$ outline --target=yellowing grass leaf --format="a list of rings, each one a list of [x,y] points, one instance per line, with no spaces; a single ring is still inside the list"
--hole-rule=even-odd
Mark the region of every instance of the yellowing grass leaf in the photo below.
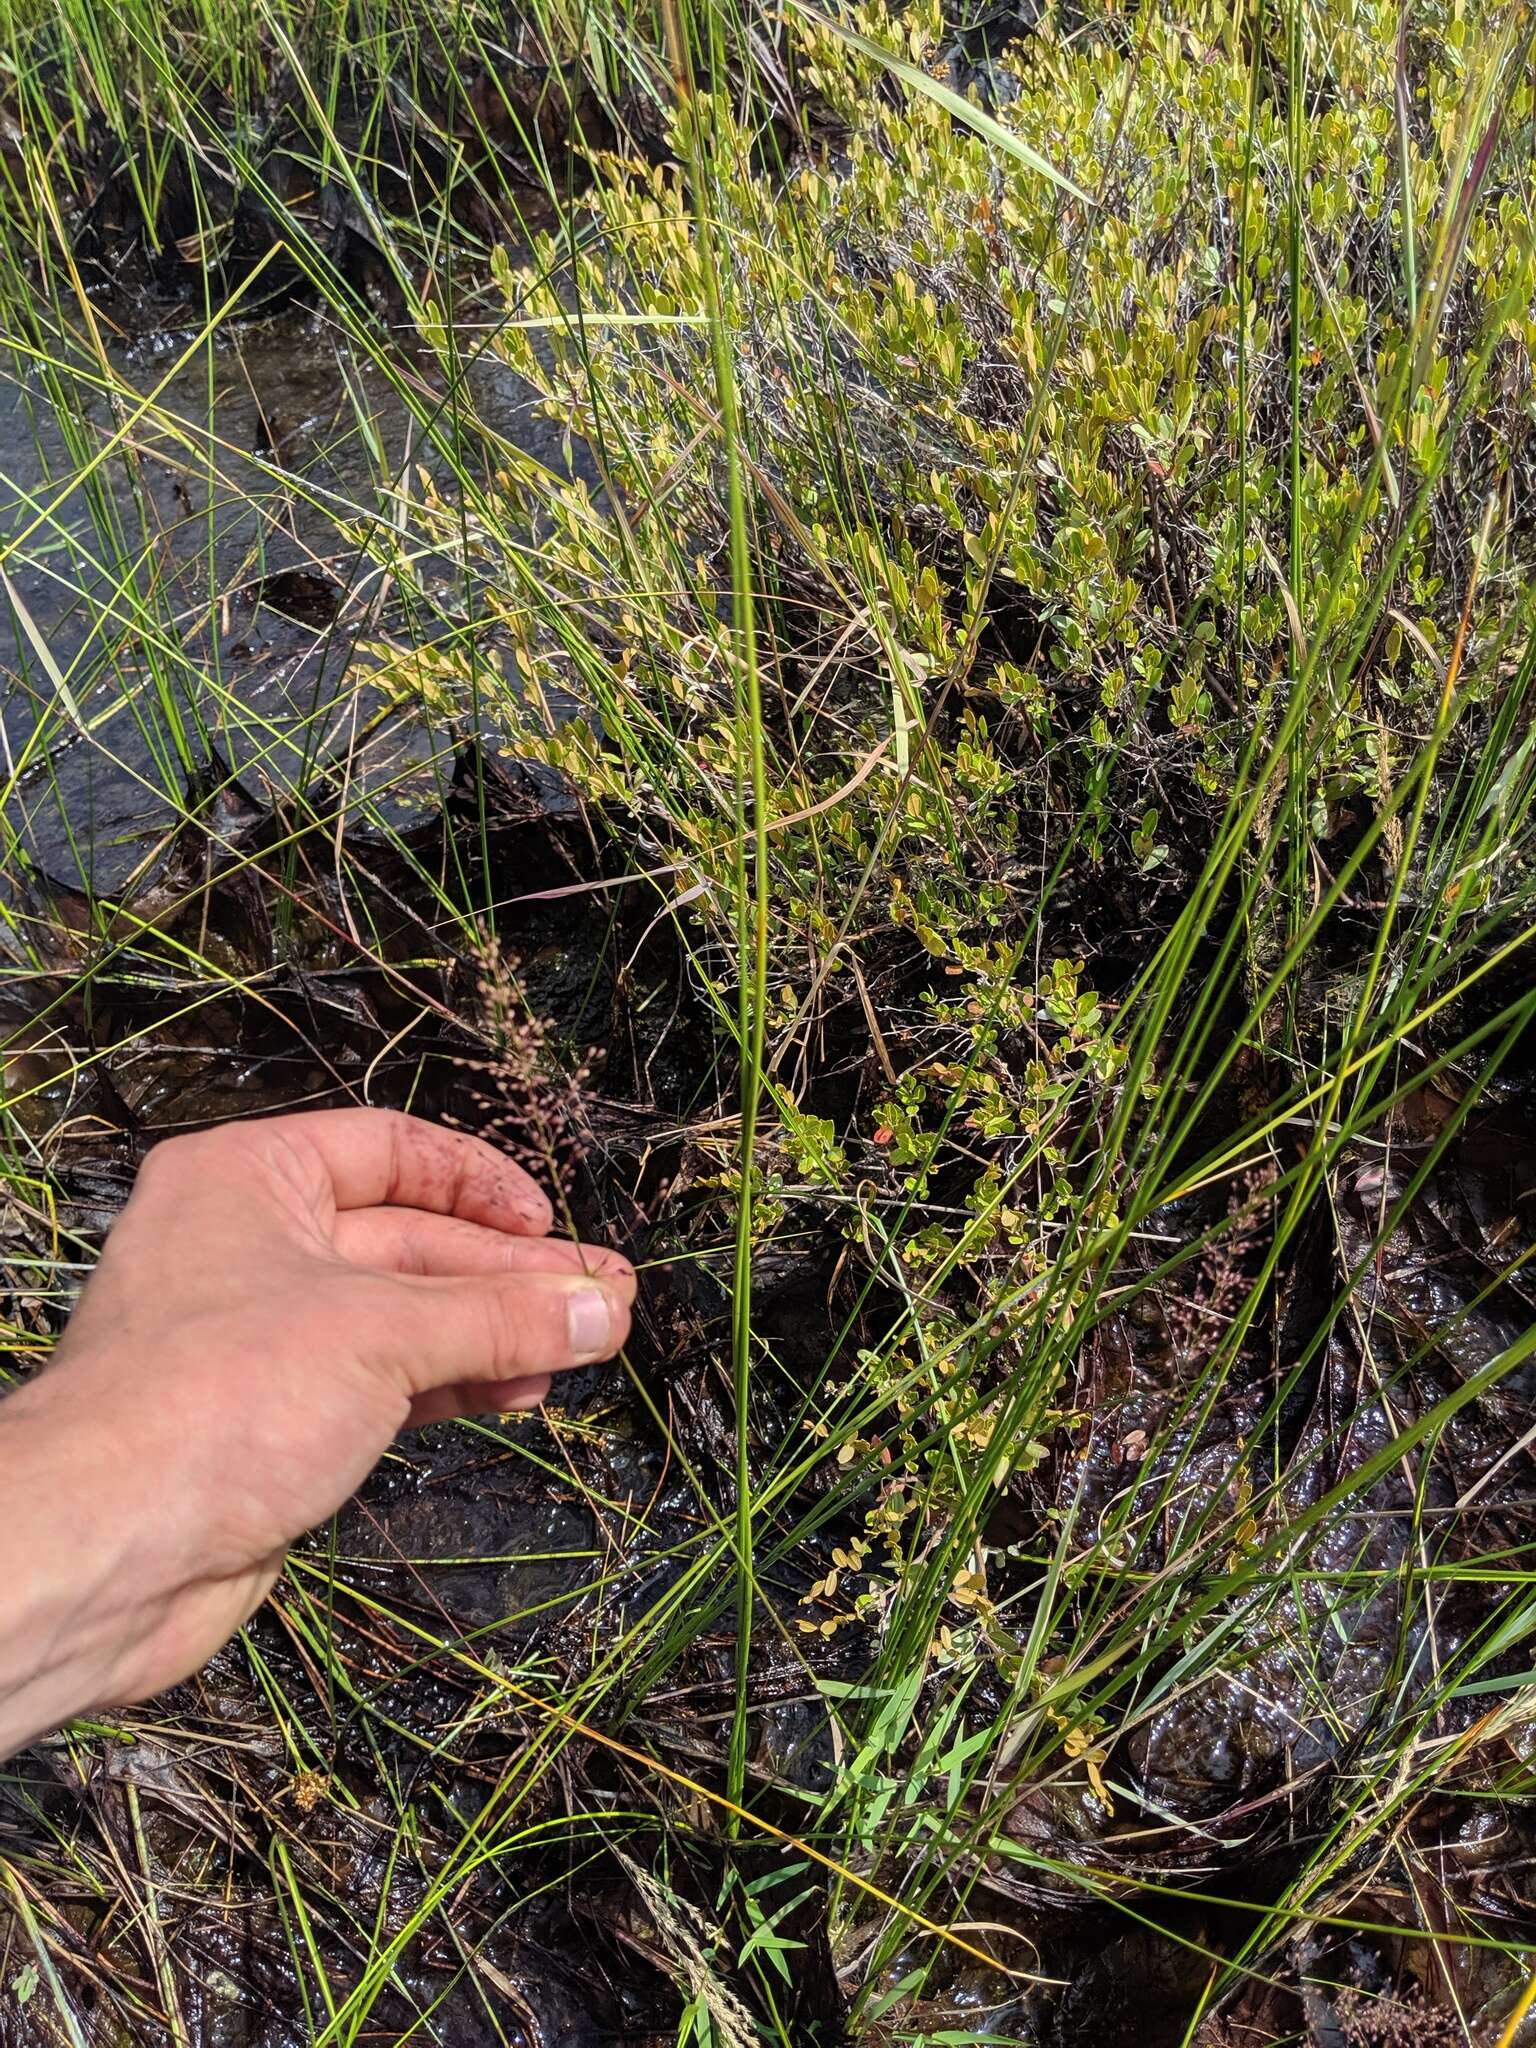
[[[67,716],[77,729],[84,730],[83,722],[77,702],[43,635],[6,571],[0,566],[0,578],[19,625],[54,689]]]

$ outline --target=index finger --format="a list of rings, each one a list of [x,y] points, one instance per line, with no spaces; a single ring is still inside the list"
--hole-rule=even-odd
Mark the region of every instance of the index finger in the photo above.
[[[544,1236],[554,1223],[551,1203],[530,1175],[482,1139],[385,1109],[347,1108],[277,1116],[246,1127],[250,1134],[283,1144],[310,1172],[315,1197],[336,1211],[389,1206],[414,1208],[521,1235]]]

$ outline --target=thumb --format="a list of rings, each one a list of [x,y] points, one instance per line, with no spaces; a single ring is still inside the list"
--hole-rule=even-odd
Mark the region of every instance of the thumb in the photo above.
[[[378,1336],[359,1345],[401,1382],[411,1399],[443,1386],[484,1381],[508,1381],[558,1372],[614,1356],[627,1339],[636,1280],[628,1268],[611,1274],[520,1272],[449,1279],[394,1276],[380,1279],[371,1326]]]

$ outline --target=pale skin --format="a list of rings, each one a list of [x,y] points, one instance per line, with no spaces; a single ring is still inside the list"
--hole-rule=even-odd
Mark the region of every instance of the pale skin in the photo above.
[[[552,1237],[553,1211],[535,1182],[486,1143],[390,1112],[358,1109],[273,1117],[165,1142],[153,1149],[48,1367],[0,1405],[0,1757],[83,1713],[145,1698],[190,1675],[250,1617],[275,1584],[290,1545],[346,1502],[405,1426],[540,1404],[557,1372],[614,1355],[628,1336],[635,1272],[617,1253]]]

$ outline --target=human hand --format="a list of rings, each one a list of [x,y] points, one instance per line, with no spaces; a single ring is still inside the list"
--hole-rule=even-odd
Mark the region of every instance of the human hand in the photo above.
[[[549,1238],[553,1211],[533,1180],[484,1142],[390,1112],[361,1109],[275,1116],[166,1142],[152,1150],[47,1370],[0,1404],[0,1756],[85,1708],[146,1697],[196,1670],[250,1615],[274,1584],[291,1541],[337,1510],[405,1426],[465,1413],[534,1407],[548,1392],[552,1373],[615,1354],[627,1336],[635,1273],[616,1253]]]

